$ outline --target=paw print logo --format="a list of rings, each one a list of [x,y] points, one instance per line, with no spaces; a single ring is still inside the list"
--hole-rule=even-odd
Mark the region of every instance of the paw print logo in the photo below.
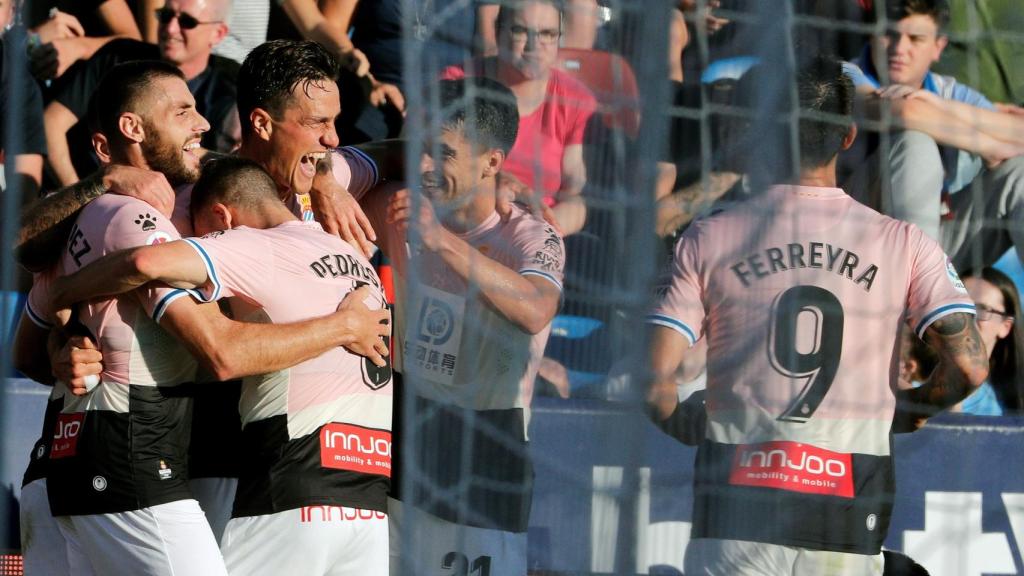
[[[137,224],[141,225],[141,229],[144,231],[150,231],[156,229],[155,217],[148,213],[138,215],[138,218],[134,222]]]

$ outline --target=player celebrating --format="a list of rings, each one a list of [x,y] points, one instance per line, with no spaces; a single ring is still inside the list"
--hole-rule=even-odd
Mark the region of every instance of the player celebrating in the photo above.
[[[230,574],[280,574],[295,570],[305,574],[388,574],[388,531],[386,507],[390,461],[391,390],[389,370],[338,347],[285,371],[245,378],[242,391],[243,467],[231,520],[221,545]],[[116,252],[55,283],[56,305],[129,291],[153,279],[197,290],[205,301],[229,297],[234,317],[283,323],[330,313],[347,294],[363,285],[371,288],[374,309],[384,305],[380,282],[369,263],[350,244],[323,232],[318,224],[298,221],[278,199],[274,182],[256,163],[239,158],[222,158],[207,164],[191,195],[196,232],[222,231],[209,236]]]
[[[51,508],[67,538],[72,566],[91,567],[95,573],[188,574],[224,574],[225,568],[211,530],[189,490],[186,457],[189,429],[189,398],[184,385],[194,380],[195,364],[188,352],[203,360],[220,379],[284,369],[339,346],[359,341],[373,343],[385,331],[376,324],[388,314],[369,310],[359,302],[351,303],[329,317],[284,325],[246,324],[228,320],[212,305],[196,306],[183,291],[156,287],[119,298],[91,302],[79,309],[77,319],[90,331],[105,354],[100,386],[84,396],[66,396],[50,453],[48,489]],[[101,160],[161,170],[172,184],[186,183],[197,175],[198,163],[193,144],[208,125],[195,111],[194,102],[178,69],[159,62],[136,62],[119,66],[105,78],[96,94],[97,151]],[[73,228],[61,264],[64,271],[74,271],[112,250],[173,240],[178,233],[164,217],[140,200],[107,194],[84,207]]]
[[[928,382],[906,395],[918,407],[937,409],[957,403],[985,379],[986,356],[973,318],[974,306],[941,248],[914,226],[879,215],[854,201],[835,185],[835,156],[853,142],[857,131],[849,118],[854,90],[838,62],[818,58],[800,71],[797,83],[801,112],[841,115],[843,123],[801,119],[799,132],[800,172],[795,185],[774,186],[753,199],[693,224],[679,241],[671,267],[671,279],[652,315],[651,359],[655,380],[649,398],[662,428],[685,429],[671,376],[689,347],[702,337],[708,337],[707,421],[697,455],[693,536],[685,556],[686,574],[742,575],[765,574],[882,574],[881,550],[892,506],[893,474],[890,433],[896,402],[896,348],[905,319],[943,358]],[[766,80],[756,71],[750,86]]]
[[[421,166],[424,196],[413,199],[406,190],[371,196],[366,213],[381,236],[384,253],[395,263],[399,280],[397,325],[407,389],[414,397],[416,418],[410,432],[417,443],[402,446],[420,474],[411,478],[413,491],[402,495],[405,506],[392,511],[393,536],[401,531],[404,513],[410,516],[400,549],[402,567],[418,573],[422,567],[485,558],[493,576],[526,574],[526,534],[532,491],[532,468],[527,452],[527,430],[532,383],[560,300],[564,250],[561,237],[545,222],[515,206],[507,220],[496,212],[496,177],[516,137],[518,118],[514,97],[507,88],[489,79],[442,81],[439,86],[440,133],[426,147]],[[397,544],[392,551],[392,568],[397,569]],[[416,233],[407,248],[406,232]]]

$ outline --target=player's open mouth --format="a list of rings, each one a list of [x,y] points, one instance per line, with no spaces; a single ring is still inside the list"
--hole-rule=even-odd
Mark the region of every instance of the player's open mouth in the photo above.
[[[201,147],[199,138],[194,140],[190,141],[183,146],[182,149],[186,154],[195,158],[199,158],[196,154],[200,147]]]
[[[317,162],[326,158],[327,154],[327,151],[320,151],[318,152],[313,152],[303,155],[300,160],[300,168],[304,175],[310,178],[314,177],[316,169]]]

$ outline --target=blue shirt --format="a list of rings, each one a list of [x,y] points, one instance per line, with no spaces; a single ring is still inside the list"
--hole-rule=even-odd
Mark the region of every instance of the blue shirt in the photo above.
[[[962,406],[963,413],[976,415],[989,416],[1003,416],[1003,410],[997,399],[993,388],[987,380],[979,388],[963,401]]]
[[[942,146],[940,152],[945,172],[944,188],[950,192],[956,192],[965,188],[979,174],[982,167],[979,157],[953,148]],[[995,107],[984,95],[969,86],[959,83],[954,77],[942,75],[929,71],[925,77],[922,88],[943,98],[994,111]],[[854,62],[843,62],[844,71],[856,87],[869,86],[876,89],[881,87],[876,70],[871,60],[870,49],[866,48]]]

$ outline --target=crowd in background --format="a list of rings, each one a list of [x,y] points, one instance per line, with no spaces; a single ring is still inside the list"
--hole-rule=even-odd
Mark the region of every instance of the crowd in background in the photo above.
[[[743,0],[673,3],[668,12],[667,59],[656,66],[640,59],[643,9],[628,3],[582,0],[538,4],[546,25],[535,34],[498,23],[498,2],[310,0],[234,2],[225,0],[108,0],[89,3],[3,0],[0,19],[11,31],[5,36],[5,78],[14,66],[25,66],[23,132],[18,151],[9,150],[8,182],[23,177],[25,197],[71,184],[98,167],[85,120],[89,97],[104,73],[119,62],[143,58],[162,59],[182,69],[202,115],[212,124],[201,143],[207,149],[230,153],[241,139],[235,102],[237,67],[251,49],[270,38],[307,38],[321,43],[338,59],[343,114],[335,121],[341,146],[401,135],[409,86],[423,87],[434,76],[488,75],[510,86],[520,102],[521,132],[502,177],[502,188],[550,208],[568,243],[569,299],[562,313],[607,322],[610,311],[591,304],[590,296],[601,288],[610,270],[592,263],[616,239],[615,201],[608,191],[633,182],[623,167],[637,164],[634,141],[645,117],[671,121],[653,179],[657,234],[669,242],[696,215],[742,192],[744,167],[736,166],[728,144],[728,122],[711,113],[702,120],[691,112],[730,102],[732,85],[764,48],[757,3]],[[961,127],[963,145],[957,182],[955,142],[940,147],[941,208],[932,193],[909,190],[896,161],[892,186],[907,189],[906,198],[880,190],[879,132],[863,130],[855,148],[840,160],[840,176],[849,192],[885,213],[914,222],[937,238],[939,218],[948,219],[951,184],[972,195],[963,172],[981,173],[980,162],[998,163],[1019,153],[1020,143],[997,136],[986,149],[985,132]],[[865,68],[880,15],[893,28],[900,16],[869,0],[804,0],[793,4],[794,40],[801,52],[829,52]],[[569,373],[607,373],[613,362],[596,352],[606,342],[569,346],[571,370],[558,358],[547,358],[541,370],[543,393],[569,395]],[[1000,85],[987,73],[965,102],[1017,118],[1023,117],[1013,101],[1018,89],[1012,72]],[[967,246],[951,256],[962,269],[993,265],[992,250],[1010,248],[1020,233],[1004,213],[1011,244],[983,233],[984,258]],[[937,64],[944,47],[964,74],[964,44],[948,42],[949,9],[930,33],[928,65]],[[1001,384],[997,396],[1003,409],[1019,410],[1020,392]],[[420,61],[406,68],[403,38],[422,39]],[[667,114],[641,105],[656,90],[665,96]],[[923,156],[912,156],[902,165],[920,167]],[[514,51],[517,44],[529,44],[527,59]],[[904,138],[895,136],[890,154],[902,149]],[[12,57],[11,49],[25,49],[25,59]],[[897,123],[904,117],[903,107],[893,106]],[[664,73],[667,86],[649,84]],[[921,114],[916,109],[905,114],[911,122]],[[982,94],[1007,101],[992,105]],[[424,75],[411,85],[408,73]],[[828,19],[832,25],[818,25],[813,19]],[[638,71],[648,84],[637,86]],[[403,4],[416,13],[402,15]]]

